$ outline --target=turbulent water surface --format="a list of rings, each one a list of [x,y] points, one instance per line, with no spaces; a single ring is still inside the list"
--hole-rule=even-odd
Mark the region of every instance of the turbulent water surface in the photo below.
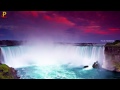
[[[99,61],[101,65],[104,58],[104,47],[102,46],[79,46],[61,45],[53,45],[55,46],[43,47],[45,46],[39,47],[41,46],[28,46],[17,46],[5,47],[1,47],[2,52],[4,59],[4,63],[8,65],[17,69],[18,70],[18,74],[21,78],[22,79],[31,79],[29,78],[36,79],[48,79],[46,78],[53,79],[96,79],[96,78],[100,79],[111,78],[118,78],[119,75],[105,70],[100,70],[94,69],[93,70],[92,65],[95,61]],[[90,66],[89,67],[84,69],[82,67],[86,65]]]
[[[31,67],[18,68],[17,71],[18,69],[18,74],[21,78],[22,79],[120,79],[120,73],[115,73],[101,69],[101,70],[94,69],[90,68],[82,69],[78,67],[74,68],[73,67],[69,68],[71,67],[68,68],[67,66],[56,67],[58,66],[53,67],[55,66],[42,67],[36,66],[29,66]]]

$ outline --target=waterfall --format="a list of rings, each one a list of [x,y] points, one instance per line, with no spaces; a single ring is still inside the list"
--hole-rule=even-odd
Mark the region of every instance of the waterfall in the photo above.
[[[95,61],[99,61],[101,64],[104,57],[104,47],[102,46],[80,46],[64,45],[55,45],[53,46],[46,47],[32,46],[15,46],[1,47],[1,49],[4,59],[4,63],[12,67],[16,68],[23,67],[31,65],[58,65],[69,64],[73,66],[77,66],[92,65]]]

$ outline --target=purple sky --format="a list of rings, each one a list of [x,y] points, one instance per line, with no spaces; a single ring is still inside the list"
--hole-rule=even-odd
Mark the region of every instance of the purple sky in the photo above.
[[[8,11],[7,14],[7,18],[3,19],[4,18],[0,18],[0,39],[15,39],[19,40],[23,39],[24,40],[28,39],[35,40],[33,39],[38,39],[42,41],[47,41],[66,42],[95,42],[100,43],[102,39],[103,40],[111,40],[120,39],[120,11]]]

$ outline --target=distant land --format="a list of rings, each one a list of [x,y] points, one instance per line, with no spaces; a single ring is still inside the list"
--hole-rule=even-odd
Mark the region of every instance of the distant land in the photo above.
[[[0,46],[12,46],[21,45],[24,41],[11,40],[0,40]]]
[[[55,44],[68,45],[82,46],[94,46],[92,45],[97,46],[104,46],[106,44],[108,46],[110,46],[118,42],[120,42],[120,40],[115,40],[115,42],[111,42],[101,43],[69,43],[65,42],[67,43],[63,42],[55,42]],[[0,40],[0,46],[16,46],[21,45],[27,43],[27,42],[25,39],[24,41],[20,40]]]
[[[24,41],[12,40],[0,40],[0,46],[15,46],[22,45],[22,44],[27,42],[28,41]],[[55,44],[69,45],[82,46],[91,46],[96,45],[98,46],[101,45],[99,46],[104,45],[106,44],[96,43],[71,43],[59,42],[55,42]]]

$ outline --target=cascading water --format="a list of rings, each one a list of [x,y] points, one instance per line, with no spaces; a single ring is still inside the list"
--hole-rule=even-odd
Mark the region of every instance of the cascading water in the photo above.
[[[3,53],[4,63],[10,66],[15,68],[16,67],[20,67],[22,65],[26,65],[25,56],[26,58],[28,57],[24,55],[27,55],[25,53],[27,52],[27,48],[20,46],[11,46],[7,47],[1,47],[2,55]]]
[[[99,61],[102,65],[102,61],[104,58],[104,47],[102,46],[80,46],[62,45],[55,45],[57,46],[49,47],[37,47],[19,46],[1,47],[1,48],[3,55],[4,59],[4,63],[12,67],[20,69],[21,67],[23,70],[23,67],[29,67],[34,66],[33,70],[31,69],[37,73],[38,76],[31,76],[33,78],[56,78],[56,75],[61,78],[69,78],[68,76],[72,74],[72,78],[77,78],[75,73],[70,71],[65,71],[68,69],[64,69],[65,66],[63,65],[66,65],[73,68],[80,67],[81,67],[85,65],[92,66],[92,65],[95,61]],[[60,76],[60,73],[57,75],[58,72],[64,73],[64,77]],[[30,74],[34,74],[34,75],[36,74],[34,72],[30,73],[32,72],[29,70],[26,71],[30,71],[29,75]],[[37,70],[36,71],[34,69],[35,69],[37,68]],[[54,76],[49,76],[52,75]],[[22,77],[25,78],[27,77]],[[67,75],[67,77],[65,76]]]
[[[32,61],[35,65],[35,63],[38,64],[42,63],[43,66],[43,63],[47,65],[48,64],[50,64],[50,62],[55,62],[52,64],[56,63],[61,64],[67,64],[69,63],[74,65],[75,66],[87,65],[91,65],[96,61],[102,61],[104,58],[104,47],[92,46],[65,46],[61,45],[63,46],[57,46],[53,48],[44,48],[46,49],[41,48],[37,49],[36,47],[32,48],[33,47],[19,46],[3,47],[1,47],[2,52],[4,57],[4,61],[6,65],[7,64],[13,67],[20,67],[19,63],[20,64],[22,64],[22,66],[26,66],[27,63],[28,65],[32,64]]]

